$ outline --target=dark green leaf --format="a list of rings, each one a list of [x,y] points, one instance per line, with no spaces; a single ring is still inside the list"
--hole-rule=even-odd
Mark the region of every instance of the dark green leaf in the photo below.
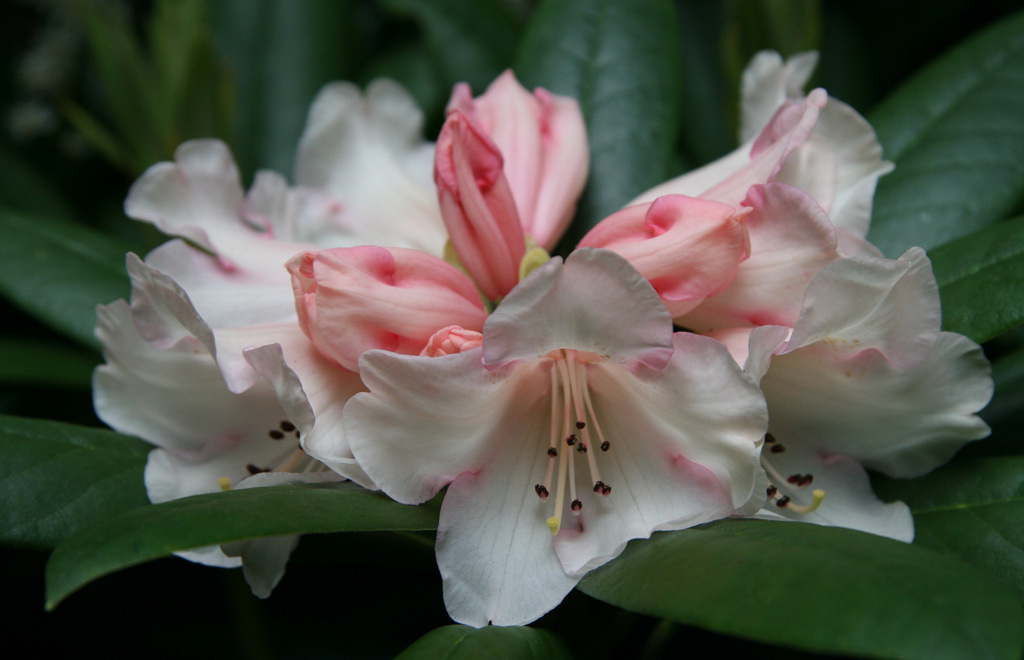
[[[7,208],[24,213],[68,217],[71,213],[70,208],[62,198],[61,193],[37,171],[5,146],[0,145],[0,171],[3,175],[0,179],[0,207]]]
[[[573,0],[546,0],[540,4],[529,23],[518,52],[515,70],[526,87],[542,86],[555,93],[573,96],[580,101],[587,125],[591,157],[590,180],[580,205],[578,222],[570,231],[569,242],[574,243],[593,225],[647,189],[667,179],[672,171],[673,153],[678,133],[681,96],[680,50],[675,9],[669,0],[648,0],[626,3],[610,0],[580,2]]]
[[[676,3],[679,15],[679,27],[678,40],[681,51],[682,89],[686,90],[685,103],[680,104],[678,120],[680,139],[688,164],[678,169],[679,173],[714,160],[737,147],[737,132],[735,122],[737,111],[735,104],[738,92],[728,88],[724,80],[720,43],[724,20],[724,12],[721,3],[709,3],[703,0],[688,0]]]
[[[992,427],[996,442],[1002,445],[1011,445],[1014,452],[1024,451],[1024,441],[1019,430],[1024,427],[1024,348],[1014,352],[996,359],[993,363],[993,376],[995,384],[995,392],[992,400],[980,415]],[[972,443],[969,447],[989,445],[990,441],[982,443]]]
[[[83,344],[96,347],[98,343],[93,336],[96,305],[127,297],[130,287],[124,264],[126,246],[108,236],[82,226],[51,217],[30,217],[0,209],[0,234],[4,237],[0,244],[0,293],[32,315]]]
[[[97,355],[56,343],[25,339],[0,338],[0,382],[11,383],[25,383],[86,388],[90,386],[92,370],[99,363]]]
[[[142,475],[148,452],[152,447],[138,440],[108,431],[48,421],[0,416],[0,512],[0,539],[3,543],[40,548],[52,548],[60,541],[96,520],[140,506],[147,502]]]
[[[414,18],[422,28],[426,44],[434,62],[442,75],[441,90],[445,92],[443,101],[447,101],[447,94],[454,83],[462,81],[469,83],[476,94],[482,93],[488,84],[510,65],[522,26],[521,20],[511,9],[509,3],[499,0],[477,0],[471,3],[460,0],[434,0],[427,2],[416,0],[383,0],[384,7],[399,15]]]
[[[274,0],[213,0],[208,4],[215,47],[235,73],[237,89],[236,139],[231,143],[243,172],[250,176],[256,169],[267,168],[286,174],[291,172],[295,150],[310,103],[317,92],[328,81],[351,78],[353,50],[357,45],[352,33],[355,27],[352,1],[296,0],[281,2]]]
[[[873,225],[868,238],[889,256],[897,256],[913,244],[930,248],[1004,219],[1024,197],[1024,127],[1018,119],[1024,115],[1024,14],[1017,14],[976,36],[925,69],[885,101],[870,117],[888,158],[896,162],[896,170],[880,181],[875,200]]]
[[[47,607],[52,609],[63,599],[89,582],[109,573],[183,550],[282,535],[349,531],[424,530],[437,528],[438,508],[432,504],[415,507],[398,504],[379,493],[369,491],[349,483],[334,484],[303,484],[245,489],[188,497],[156,505],[145,506],[96,523],[58,545],[47,566]]]
[[[994,576],[1015,589],[1024,599],[1024,500],[1024,456],[961,459],[926,476],[908,481],[876,477],[874,484],[879,495],[887,499],[901,499],[912,507],[916,528],[915,543],[956,557]]]
[[[422,637],[397,656],[396,660],[461,660],[502,660],[506,659],[541,660],[569,659],[573,657],[558,636],[548,631],[526,627],[488,627],[479,629],[466,626],[454,625],[435,629]]]
[[[1024,641],[1024,608],[1010,589],[962,563],[918,547],[851,530],[804,524],[749,520],[727,520],[680,532],[658,534],[648,542],[632,542],[623,556],[591,574],[579,584],[583,592],[622,608],[728,634],[820,652],[894,658],[1018,658]]]
[[[979,342],[984,342],[1024,322],[1024,298],[1020,295],[1024,287],[1024,217],[1001,223],[948,243],[934,250],[930,254],[941,295],[943,315],[943,329],[963,334]]]

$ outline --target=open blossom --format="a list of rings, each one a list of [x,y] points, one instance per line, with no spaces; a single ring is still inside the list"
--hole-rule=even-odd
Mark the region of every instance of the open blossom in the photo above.
[[[485,322],[481,346],[468,341],[461,352],[431,358],[368,350],[360,359],[360,373],[370,392],[355,395],[345,408],[344,431],[358,461],[383,491],[402,503],[421,503],[447,485],[436,545],[447,607],[455,620],[473,625],[528,623],[554,607],[585,573],[618,555],[631,538],[647,537],[655,530],[683,528],[760,507],[758,453],[766,422],[763,398],[719,343],[696,335],[673,332],[670,316],[649,284],[620,257],[608,251],[582,249],[565,260],[552,259],[521,282]]]
[[[795,517],[811,522],[849,527],[908,541],[913,538],[913,521],[903,503],[882,504],[872,493],[864,466],[895,477],[918,477],[947,461],[965,443],[988,435],[988,427],[976,414],[992,396],[991,370],[979,346],[961,335],[940,331],[939,295],[928,259],[920,248],[912,248],[898,260],[870,257],[840,260],[824,268],[808,285],[800,313],[792,327],[770,325],[711,333],[725,342],[750,375],[759,381],[769,406],[769,435],[761,458],[772,485],[765,513]],[[811,494],[815,487],[827,495],[817,510]]]
[[[248,194],[243,193],[239,173],[226,146],[215,140],[195,140],[178,147],[175,162],[154,165],[133,185],[125,204],[126,213],[176,237],[142,259],[130,254],[126,263],[132,282],[131,306],[119,301],[99,309],[97,330],[107,362],[95,374],[94,400],[98,415],[113,428],[145,439],[159,447],[151,453],[145,473],[147,492],[154,503],[188,495],[302,480],[338,480],[340,474],[372,486],[349,454],[335,456],[330,471],[303,452],[299,442],[339,426],[333,407],[363,388],[357,375],[335,366],[310,344],[299,325],[285,262],[295,254],[321,245],[358,244],[380,241],[442,253],[446,235],[430,180],[432,146],[420,138],[422,116],[407,93],[394,83],[378,80],[364,95],[351,85],[341,82],[325,87],[314,102],[297,154],[296,186],[291,187],[277,174],[261,171]],[[266,596],[280,578],[295,538],[261,540],[229,547],[230,557],[216,547],[183,554],[191,559],[225,567],[242,564],[254,592]]]

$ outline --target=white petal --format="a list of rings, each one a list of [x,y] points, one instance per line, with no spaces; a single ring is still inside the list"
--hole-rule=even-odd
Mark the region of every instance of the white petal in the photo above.
[[[935,342],[940,324],[941,315],[938,291],[929,260],[920,248],[912,248],[898,260],[862,258],[839,260],[827,266],[810,281],[806,291],[802,310],[794,328],[790,343],[780,352],[786,352],[824,340],[833,345],[835,350],[843,350],[852,354],[871,348],[881,351],[892,363],[901,366],[910,366],[923,359]]]
[[[764,512],[807,523],[848,528],[888,537],[910,543],[914,538],[914,522],[908,506],[901,502],[886,503],[879,500],[872,490],[867,473],[855,460],[843,455],[824,456],[819,453],[788,446],[786,452],[767,455],[772,467],[784,478],[790,475],[813,475],[813,481],[801,489],[784,482],[780,487],[780,491],[791,498],[794,503],[804,505],[811,504],[811,493],[815,488],[825,491],[825,497],[816,511],[803,514],[768,503]]]
[[[437,558],[443,581],[445,602],[452,619],[470,625],[522,625],[532,622],[559,604],[580,578],[565,574],[552,545],[552,536],[544,521],[550,514],[550,505],[536,497],[532,485],[541,481],[548,458],[544,452],[548,421],[541,415],[523,415],[523,421],[508,429],[506,442],[496,435],[493,442],[502,446],[502,452],[480,470],[463,472],[448,488],[442,508],[436,547]]]
[[[911,368],[898,368],[873,349],[851,355],[823,341],[773,358],[770,369],[761,382],[771,414],[770,432],[785,446],[814,447],[827,454],[845,454],[874,469],[896,477],[911,477],[926,473],[948,460],[964,443],[988,435],[988,427],[974,414],[988,402],[992,392],[991,370],[979,346],[959,335],[942,332],[926,360]]]
[[[750,155],[754,140],[750,140],[732,152],[710,163],[665,182],[645,192],[624,206],[625,207],[652,202],[659,197],[671,194],[679,194],[691,197],[696,197],[724,179],[745,167],[750,165],[751,159]]]
[[[404,503],[417,504],[428,499],[464,472],[476,472],[490,462],[519,423],[517,419],[546,396],[548,376],[531,369],[487,371],[480,365],[481,350],[475,349],[468,352],[435,358],[399,355],[377,350],[365,352],[360,361],[360,375],[371,392],[354,395],[344,410],[343,425],[352,453],[371,479],[392,498]]]
[[[158,163],[149,168],[132,186],[125,203],[125,213],[130,217],[151,222],[165,234],[183,237],[215,253],[239,237],[255,232],[241,221],[242,190],[238,170],[226,145],[218,140],[194,140],[181,144],[175,152],[175,161]]]
[[[555,257],[521,281],[484,324],[484,360],[487,365],[503,364],[515,360],[531,360],[557,349],[575,349],[607,356],[620,365],[638,361],[656,369],[665,364],[671,354],[671,319],[652,286],[624,259],[611,251],[582,248],[572,252],[564,265]]]
[[[785,101],[802,96],[803,89],[817,65],[818,57],[817,52],[808,52],[796,54],[784,61],[777,52],[764,50],[755,54],[743,72],[741,82],[741,115],[740,142],[752,141],[772,117],[775,112]]]
[[[325,86],[314,101],[300,142],[295,173],[298,215],[295,221],[297,239],[327,247],[349,246],[367,244],[417,248],[441,257],[446,236],[432,179],[433,145],[422,141],[422,114],[409,94],[396,82],[378,79],[369,85],[365,97],[353,84],[337,82]]]

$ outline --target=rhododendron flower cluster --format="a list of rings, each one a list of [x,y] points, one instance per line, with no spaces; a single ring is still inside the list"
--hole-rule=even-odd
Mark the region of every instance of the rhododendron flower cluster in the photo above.
[[[347,85],[330,85],[317,97],[299,148],[293,187],[277,174],[260,173],[246,196],[225,146],[209,140],[182,145],[175,163],[156,164],[134,185],[126,212],[178,237],[142,259],[129,255],[133,300],[101,308],[98,331],[108,361],[96,373],[96,408],[109,425],[156,443],[145,477],[153,502],[222,489],[347,478],[405,504],[420,504],[445,489],[435,549],[451,618],[472,625],[530,623],[557,605],[587,572],[619,556],[628,541],[728,517],[788,518],[847,527],[911,541],[914,521],[903,503],[883,503],[872,494],[865,467],[903,478],[931,470],[988,429],[976,414],[992,394],[991,375],[978,345],[959,335],[941,332],[938,292],[928,259],[919,248],[888,260],[866,241],[875,183],[889,168],[869,124],[822,89],[802,93],[815,61],[762,53],[749,66],[743,80],[742,147],[722,159],[649,190],[593,227],[567,256],[548,258],[571,221],[587,177],[589,156],[584,118],[576,101],[541,89],[529,92],[507,71],[476,99],[466,84],[455,86],[436,146],[420,140],[420,114],[400,87],[378,81],[363,95]],[[226,549],[243,558],[253,590],[265,596],[280,577],[294,537]],[[213,547],[188,554],[199,561],[234,566],[238,560]]]

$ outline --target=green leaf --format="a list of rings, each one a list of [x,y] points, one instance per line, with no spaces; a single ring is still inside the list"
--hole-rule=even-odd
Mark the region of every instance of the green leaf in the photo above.
[[[98,363],[98,355],[52,342],[27,339],[0,337],[0,382],[11,383],[21,383],[86,388],[90,387],[92,371]]]
[[[984,342],[1024,322],[1024,298],[1020,295],[1024,287],[1024,216],[1011,221],[1003,222],[943,245],[930,253],[941,296],[943,315],[943,329],[963,334],[978,342]]]
[[[602,218],[619,209],[637,195],[670,177],[679,125],[681,95],[680,47],[675,9],[669,0],[645,0],[627,3],[610,0],[580,2],[573,0],[546,0],[540,4],[527,26],[514,67],[525,87],[542,86],[555,93],[572,96],[580,101],[587,125],[591,157],[590,179],[580,204],[578,221],[570,231],[568,240],[573,243]]]
[[[870,117],[888,158],[897,164],[894,172],[881,179],[875,199],[873,224],[868,238],[888,256],[897,256],[911,246],[934,247],[1004,219],[1024,197],[1024,130],[1019,120],[1024,113],[1024,13],[1019,13],[972,38],[926,68],[885,101]]]
[[[27,162],[23,160],[14,152],[0,143],[0,171],[3,175],[0,179],[0,206],[24,213],[70,217],[71,209],[62,197],[61,192]]]
[[[995,392],[990,404],[981,412],[982,418],[992,427],[994,436],[1004,436],[995,441],[1002,445],[1011,444],[1016,452],[1024,451],[1024,443],[1019,432],[1024,425],[1024,347],[997,359],[992,363]],[[971,443],[970,447],[991,445],[991,441],[981,443]]]
[[[4,238],[0,243],[0,293],[30,314],[85,345],[99,347],[93,335],[96,305],[127,297],[130,287],[124,264],[126,246],[108,236],[81,225],[50,217],[31,217],[0,209],[0,233]]]
[[[523,23],[507,3],[501,0],[477,0],[471,3],[464,0],[433,0],[429,3],[418,0],[383,0],[383,6],[394,14],[411,18],[420,24],[431,57],[442,74],[441,89],[445,91],[444,102],[453,84],[461,81],[468,82],[476,95],[482,93],[488,84],[511,64]]]
[[[287,174],[292,171],[294,154],[310,103],[319,89],[331,80],[351,78],[354,49],[359,45],[353,34],[356,24],[353,1],[293,0],[284,3],[277,0],[211,0],[209,10],[214,46],[234,72],[237,92],[236,138],[231,144],[243,172],[248,176],[261,167]]]
[[[50,610],[66,597],[89,582],[109,573],[183,550],[281,535],[354,531],[428,530],[437,527],[438,507],[429,504],[416,507],[399,504],[378,493],[369,491],[350,483],[334,484],[302,484],[245,489],[188,497],[156,505],[145,506],[96,523],[58,545],[47,564],[47,606]]]
[[[873,483],[879,495],[885,499],[901,499],[912,508],[916,530],[915,543],[953,556],[995,577],[1017,590],[1020,597],[1024,598],[1024,514],[1024,456],[961,459],[921,478],[907,481],[876,477]]]
[[[546,630],[526,627],[499,627],[491,626],[479,629],[460,625],[452,625],[438,628],[426,634],[397,656],[396,660],[486,660],[521,659],[547,660],[572,659],[572,655],[558,636]]]
[[[1024,638],[1024,610],[1012,590],[960,562],[911,545],[855,531],[807,524],[751,520],[727,520],[679,532],[657,534],[647,542],[632,542],[621,557],[590,574],[579,585],[585,593],[631,611],[661,617],[723,633],[820,652],[894,658],[1019,658]]]
[[[723,6],[719,3],[710,3],[700,0],[676,3],[679,16],[679,32],[678,40],[681,51],[682,89],[686,89],[686,102],[680,104],[678,119],[681,143],[688,163],[686,167],[678,168],[680,172],[713,161],[737,147],[736,110],[735,103],[739,91],[728,88],[724,79],[720,44],[724,20]]]
[[[48,421],[0,416],[0,515],[0,539],[3,543],[38,548],[50,548],[95,520],[138,507],[147,502],[142,476],[150,445],[110,431]]]

